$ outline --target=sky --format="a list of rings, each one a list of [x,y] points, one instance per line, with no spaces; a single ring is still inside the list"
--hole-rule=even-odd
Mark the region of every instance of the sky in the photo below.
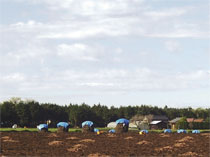
[[[63,105],[71,103],[76,103],[80,104],[84,102],[91,105],[100,103],[109,106],[113,105],[117,107],[121,106],[146,104],[162,107],[166,105],[170,107],[210,107],[210,4],[209,0],[96,0],[0,0],[0,102],[7,100],[12,97],[20,97],[24,99],[33,99],[40,102],[48,102]]]

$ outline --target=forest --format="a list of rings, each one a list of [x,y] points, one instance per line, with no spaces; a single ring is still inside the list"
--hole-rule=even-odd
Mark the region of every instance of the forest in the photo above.
[[[21,98],[11,98],[11,99],[0,103],[1,127],[10,127],[14,124],[18,124],[18,126],[22,127],[26,126],[27,127],[35,127],[39,124],[44,123],[48,120],[51,120],[51,127],[56,127],[56,124],[61,121],[70,121],[72,127],[81,127],[81,123],[86,120],[90,120],[94,122],[95,126],[100,127],[104,127],[110,122],[115,121],[120,118],[124,118],[129,119],[136,115],[146,115],[150,114],[155,115],[163,115],[168,116],[169,120],[173,119],[177,117],[198,118],[203,118],[207,122],[210,118],[210,108],[198,108],[194,109],[190,107],[184,108],[169,108],[166,104],[163,108],[155,106],[141,104],[143,105],[113,107],[115,106],[107,107],[106,105],[96,104],[91,106],[85,103],[79,104],[70,104],[63,106],[57,104],[47,103],[40,103],[34,100],[21,100]]]

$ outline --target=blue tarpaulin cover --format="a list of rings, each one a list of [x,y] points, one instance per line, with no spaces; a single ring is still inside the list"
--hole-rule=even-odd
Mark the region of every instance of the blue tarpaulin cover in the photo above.
[[[177,133],[187,133],[187,131],[183,129],[179,129],[178,131],[177,129]]]
[[[200,133],[200,130],[193,130],[192,133]]]
[[[44,128],[48,129],[48,125],[46,124],[41,124],[36,127],[40,130]]]
[[[66,128],[70,125],[66,122],[59,122],[57,125],[57,127],[62,127]]]
[[[141,130],[141,132],[148,133],[148,130]]]
[[[109,133],[115,133],[115,131],[116,130],[113,129],[109,130]]]
[[[99,129],[95,128],[94,127],[94,132],[99,132]]]
[[[82,123],[82,127],[84,127],[86,125],[90,127],[94,124],[93,123],[92,121],[86,121]]]
[[[172,133],[171,129],[166,129],[165,128],[164,133]]]
[[[123,123],[126,125],[129,125],[129,120],[128,120],[124,118],[120,118],[122,119],[118,119],[116,122],[116,124]]]

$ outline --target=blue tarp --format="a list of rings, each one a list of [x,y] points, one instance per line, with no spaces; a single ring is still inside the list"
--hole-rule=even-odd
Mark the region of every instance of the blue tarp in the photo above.
[[[118,119],[116,122],[116,124],[123,123],[126,125],[129,125],[129,120],[128,120],[124,118],[120,118],[122,119]]]
[[[109,133],[115,133],[115,131],[116,130],[113,129],[109,130]]]
[[[94,132],[99,132],[99,129],[95,128],[94,127]]]
[[[48,125],[46,124],[41,124],[36,127],[40,130],[45,128],[48,129]]]
[[[84,127],[86,125],[90,127],[94,124],[93,123],[92,121],[86,121],[82,123],[82,127]]]
[[[187,133],[187,131],[183,129],[179,129],[178,131],[177,129],[177,133]]]
[[[148,130],[141,130],[141,132],[148,133]]]
[[[166,129],[165,128],[164,133],[172,133],[171,129]]]
[[[193,130],[192,133],[200,133],[200,130]]]
[[[57,125],[57,127],[62,127],[66,128],[70,125],[66,122],[59,122]]]

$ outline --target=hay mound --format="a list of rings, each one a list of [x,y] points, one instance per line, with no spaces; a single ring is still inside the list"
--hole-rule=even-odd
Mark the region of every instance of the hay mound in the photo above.
[[[124,124],[121,123],[117,124],[117,125],[115,129],[116,133],[119,133],[128,132],[128,126],[126,125],[122,125]]]
[[[65,128],[61,126],[62,127],[58,127],[57,132],[61,132],[60,133],[64,132],[68,132],[68,128],[69,130],[68,126],[67,128]]]
[[[51,146],[54,145],[60,145],[64,143],[61,141],[52,141],[47,144]]]
[[[20,141],[10,139],[6,139],[2,141],[5,142],[15,142],[15,143]]]
[[[166,147],[159,148],[155,148],[155,151],[160,152],[166,152],[164,151],[172,152],[173,150],[174,149],[170,146],[164,146]]]
[[[188,145],[185,143],[176,143],[175,142],[174,147],[181,148],[186,147]]]
[[[200,156],[200,155],[194,152],[187,152],[183,154],[180,155],[183,156],[190,156],[188,157],[196,156]]]
[[[77,144],[75,145],[71,148],[67,149],[67,151],[72,152],[77,152],[81,150],[82,150],[87,147],[86,145],[82,144]]]
[[[143,140],[143,141],[138,142],[137,144],[140,145],[151,145],[151,142]]]
[[[7,140],[11,138],[8,136],[3,136],[5,137],[1,137],[1,138]]]
[[[176,141],[180,143],[187,142],[191,142],[195,139],[193,137],[187,136],[179,140]]]
[[[160,134],[160,137],[170,137],[170,135],[165,133],[166,134]]]
[[[91,126],[85,125],[82,129],[83,134],[84,133],[87,133],[94,132],[94,130],[93,126],[89,127]]]
[[[76,140],[80,138],[77,137],[69,137],[65,139],[69,140]]]
[[[130,136],[123,139],[129,140],[134,138]]]
[[[88,143],[94,143],[96,141],[92,139],[82,139],[84,140],[80,140],[80,142],[85,143],[83,142]]]

